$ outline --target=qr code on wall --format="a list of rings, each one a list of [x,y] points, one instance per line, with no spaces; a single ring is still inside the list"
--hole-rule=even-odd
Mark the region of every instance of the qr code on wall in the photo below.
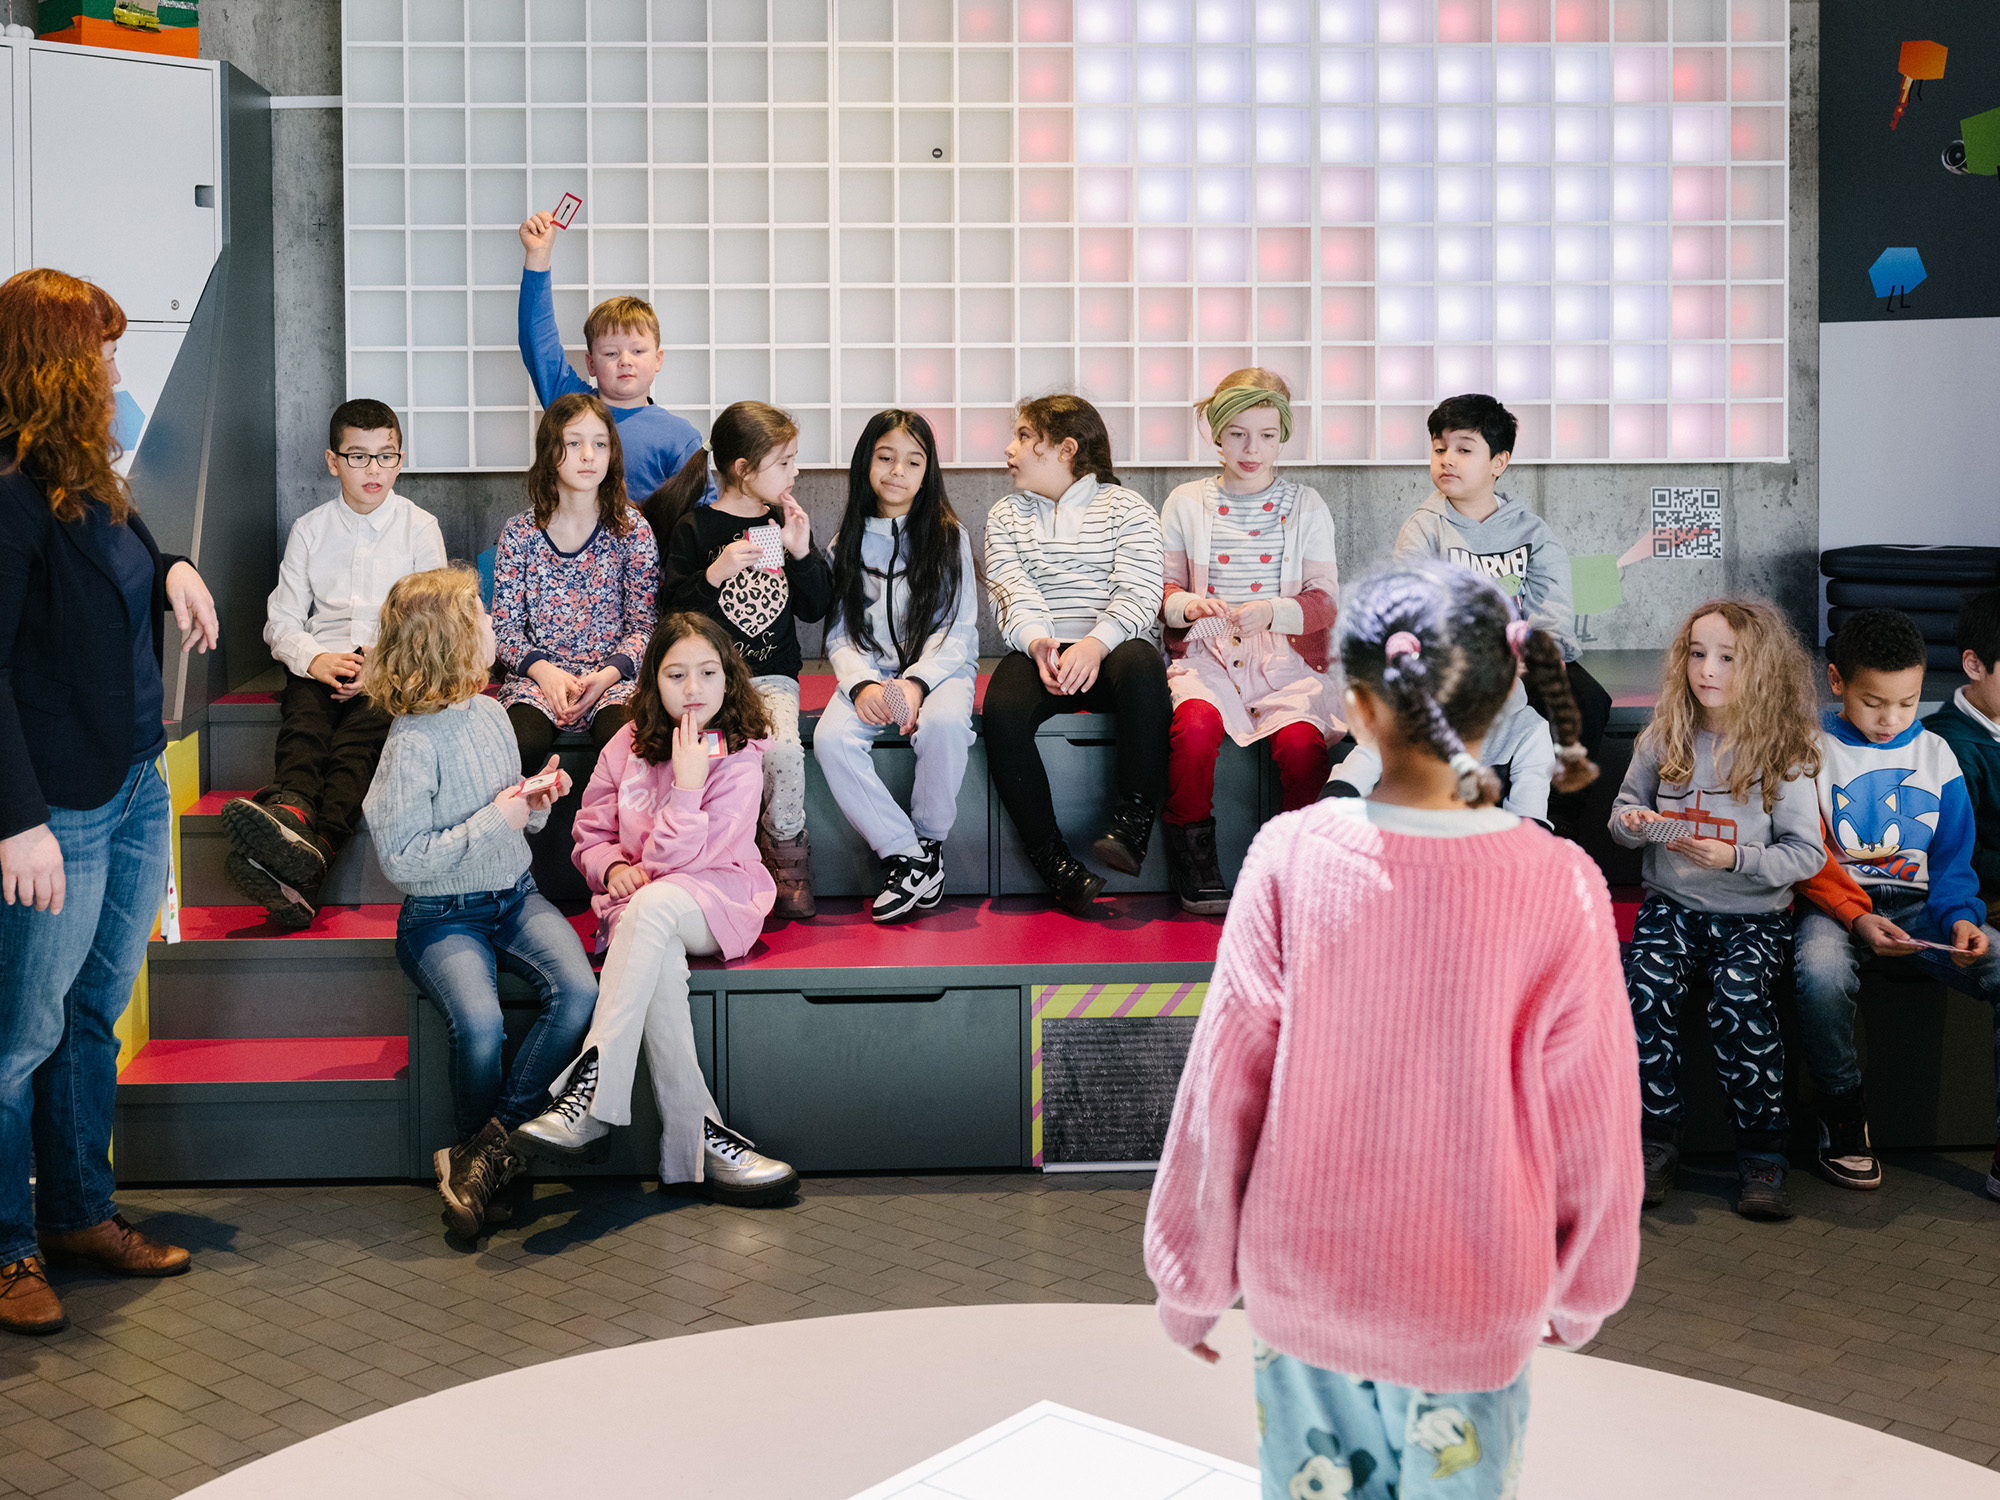
[[[1721,490],[1714,488],[1679,487],[1655,487],[1652,491],[1652,554],[1655,558],[1690,559],[1722,558]]]

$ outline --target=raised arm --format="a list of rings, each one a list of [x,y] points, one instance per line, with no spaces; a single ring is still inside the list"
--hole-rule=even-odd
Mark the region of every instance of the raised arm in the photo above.
[[[517,319],[518,348],[536,390],[538,401],[545,409],[562,395],[574,392],[588,393],[594,388],[576,373],[564,351],[553,304],[552,270],[524,269],[520,286]]]

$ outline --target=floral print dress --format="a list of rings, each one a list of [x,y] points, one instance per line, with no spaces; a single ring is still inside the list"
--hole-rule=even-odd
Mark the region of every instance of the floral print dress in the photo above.
[[[623,676],[601,695],[577,727],[586,727],[601,708],[627,702],[636,689],[636,675],[655,621],[659,553],[650,526],[633,510],[630,529],[622,538],[600,524],[578,551],[563,554],[528,512],[514,517],[502,529],[495,556],[493,614],[499,657],[509,670],[497,696],[504,707],[529,702],[552,720],[556,718],[540,686],[525,674],[534,663],[545,660],[575,675],[584,676],[608,664],[618,666]]]

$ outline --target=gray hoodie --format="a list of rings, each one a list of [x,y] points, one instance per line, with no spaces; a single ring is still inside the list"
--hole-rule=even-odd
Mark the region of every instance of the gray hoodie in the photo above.
[[[1500,806],[1505,810],[1548,825],[1548,800],[1557,757],[1548,723],[1529,705],[1523,685],[1517,681],[1480,746],[1481,765],[1508,769],[1508,793]],[[1378,784],[1382,770],[1378,752],[1370,745],[1357,743],[1346,758],[1333,767],[1328,780],[1343,782],[1365,797]]]
[[[1613,840],[1626,847],[1644,847],[1642,879],[1646,888],[1696,911],[1726,914],[1779,912],[1791,904],[1793,884],[1807,880],[1821,869],[1827,859],[1815,781],[1796,776],[1783,783],[1773,812],[1764,813],[1761,785],[1753,782],[1747,803],[1734,800],[1713,761],[1717,737],[1707,730],[1696,736],[1694,776],[1685,787],[1661,783],[1659,755],[1647,736],[1640,739],[1615,802],[1609,826]],[[1625,829],[1619,813],[1635,806],[1691,820],[1691,835],[1721,839],[1736,846],[1738,869],[1708,870]]]
[[[1545,521],[1521,503],[1496,494],[1500,508],[1483,521],[1474,522],[1459,514],[1442,494],[1434,491],[1403,525],[1395,542],[1394,560],[1401,562],[1428,556],[1455,562],[1498,580],[1511,577],[1518,580],[1517,597],[1524,616],[1556,639],[1566,660],[1573,661],[1581,654],[1574,633],[1569,556],[1565,547]]]

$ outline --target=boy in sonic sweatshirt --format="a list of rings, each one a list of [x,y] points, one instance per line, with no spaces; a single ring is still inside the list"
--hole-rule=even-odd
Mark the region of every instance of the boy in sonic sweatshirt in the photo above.
[[[1582,723],[1581,744],[1594,757],[1607,727],[1612,704],[1609,695],[1579,663],[1571,596],[1570,560],[1566,547],[1545,521],[1519,502],[1496,495],[1495,484],[1509,465],[1517,433],[1517,419],[1492,396],[1474,394],[1449,397],[1430,414],[1432,495],[1404,522],[1393,549],[1396,563],[1433,556],[1487,575],[1516,596],[1521,615],[1560,644]]]
[[[1862,1074],[1853,1039],[1859,964],[1866,952],[1910,965],[1964,993],[2000,1006],[2000,932],[1988,925],[1970,858],[1974,843],[1974,811],[1957,758],[1946,741],[1914,721],[1923,685],[1925,643],[1915,625],[1898,611],[1857,611],[1837,635],[1827,678],[1842,705],[1825,713],[1818,795],[1830,858],[1827,876],[1850,876],[1858,891],[1835,879],[1815,879],[1800,888],[1816,904],[1800,909],[1796,933],[1796,997],[1806,1060],[1821,1095],[1819,1167],[1836,1185],[1863,1190],[1879,1187],[1882,1173],[1869,1141]],[[2000,1199],[2000,1160],[1997,1156],[1986,1191]]]

